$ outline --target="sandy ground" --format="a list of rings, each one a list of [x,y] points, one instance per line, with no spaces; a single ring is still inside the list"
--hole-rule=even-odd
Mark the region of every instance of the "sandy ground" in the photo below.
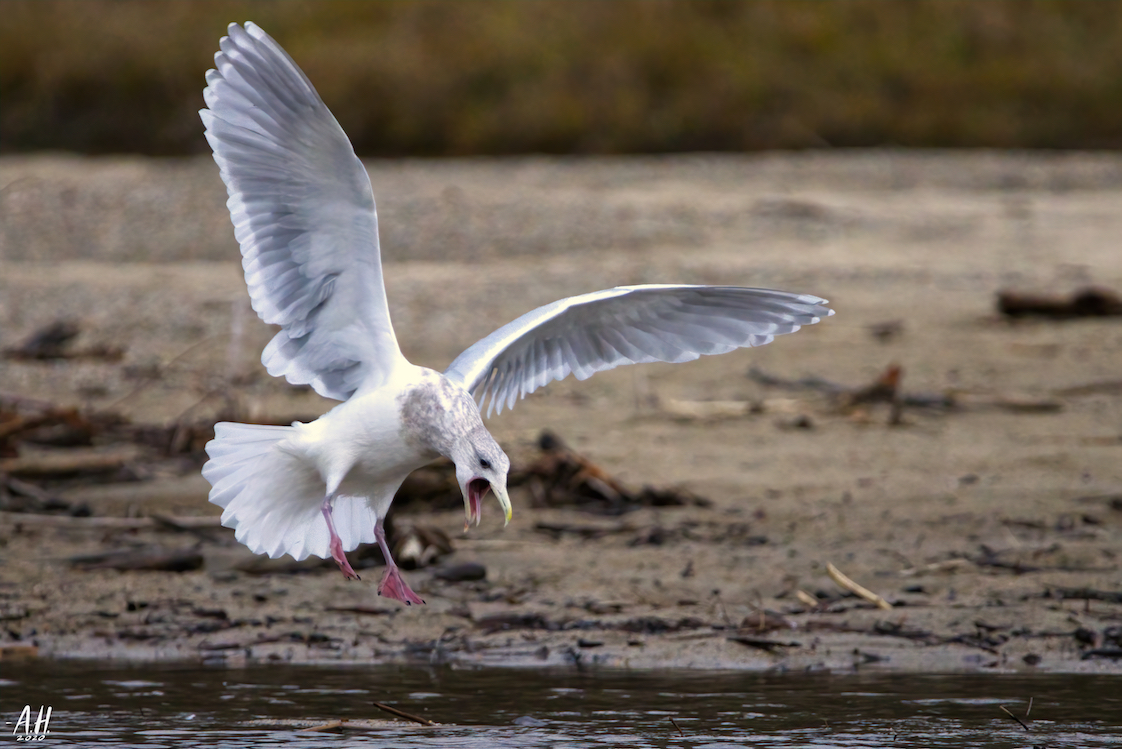
[[[452,536],[457,550],[444,563],[480,562],[486,581],[449,584],[423,568],[407,575],[429,605],[407,609],[376,597],[377,569],[349,584],[335,569],[250,575],[244,548],[167,531],[107,529],[96,517],[216,515],[194,463],[136,457],[141,482],[61,481],[47,486],[65,501],[87,503],[96,519],[0,513],[0,652],[12,658],[37,644],[39,656],[258,661],[405,661],[634,667],[1122,670],[1122,602],[1122,319],[1006,322],[994,313],[995,292],[1002,288],[1065,293],[1091,283],[1122,290],[1122,158],[1104,154],[864,153],[567,160],[555,159],[369,162],[379,207],[388,292],[399,340],[412,361],[441,369],[466,345],[525,311],[559,297],[624,283],[689,282],[773,287],[827,296],[838,315],[768,346],[683,365],[632,367],[547,387],[488,425],[518,462],[545,426],[628,485],[680,486],[711,500],[711,507],[651,508],[610,519],[567,509],[533,510],[527,491],[514,492],[515,519],[504,531],[491,504],[481,527],[462,534],[462,509],[399,516],[398,522],[434,524]],[[250,313],[217,171],[210,160],[87,159],[59,155],[0,159],[0,346],[9,347],[59,317],[83,322],[77,346],[108,345],[127,349],[123,361],[0,362],[0,394],[120,412],[139,423],[205,419],[231,403],[250,419],[317,414],[332,404],[266,376],[256,358],[271,332]],[[906,392],[955,394],[962,406],[949,412],[905,408],[902,424],[890,425],[887,406],[843,410],[824,395],[767,387],[748,377],[750,367],[784,378],[816,376],[852,386],[866,385],[893,362],[904,367]],[[204,569],[183,573],[74,570],[68,557],[138,544],[184,547],[200,543]],[[885,611],[842,593],[825,571],[829,562],[896,605]],[[878,339],[869,326],[899,321],[899,334]],[[779,642],[770,651],[728,639],[735,636]],[[541,522],[572,525],[585,532],[543,533]],[[819,607],[799,602],[798,590],[822,597]]]

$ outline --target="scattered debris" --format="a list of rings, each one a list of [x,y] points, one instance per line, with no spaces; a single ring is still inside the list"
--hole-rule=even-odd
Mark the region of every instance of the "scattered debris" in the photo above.
[[[452,553],[454,549],[451,539],[443,530],[435,526],[416,524],[400,529],[395,522],[387,530],[393,542],[393,555],[403,569],[418,569],[430,566],[442,558]]]
[[[817,608],[822,604],[818,599],[806,592],[800,589],[796,589],[795,595],[798,600],[805,605],[811,608]]]
[[[345,727],[345,718],[327,723],[298,729],[304,732],[325,732],[342,733]]]
[[[527,613],[505,612],[481,617],[475,621],[476,626],[486,634],[503,631],[529,629],[552,630],[561,630],[561,625],[550,621],[543,615],[539,613]]]
[[[371,703],[379,709],[396,716],[422,725],[431,726],[437,726],[439,724],[425,718],[411,714],[407,712],[380,702],[375,701]]]
[[[871,384],[839,393],[839,399],[842,406],[846,408],[852,408],[859,405],[873,403],[884,403],[899,404],[901,399],[900,386],[903,375],[903,368],[897,364],[890,364]]]
[[[193,518],[188,522],[158,513],[154,513],[150,516],[160,530],[191,534],[203,542],[219,545],[226,545],[230,543],[229,533],[220,526],[220,517]],[[207,524],[201,524],[197,521],[201,519],[208,520]]]
[[[826,395],[838,411],[849,414],[856,413],[866,406],[879,403],[890,404],[889,422],[893,424],[900,423],[904,408],[914,408],[946,412],[957,408],[956,396],[948,393],[906,393],[902,391],[903,367],[897,364],[891,364],[872,382],[863,386],[851,387],[817,377],[789,379],[768,374],[755,367],[749,370],[748,377],[762,386],[790,391],[817,392]]]
[[[553,620],[538,612],[503,612],[482,617],[475,621],[476,626],[486,635],[501,631],[524,630],[566,631],[577,630],[621,631],[636,634],[653,635],[698,630],[712,627],[711,623],[696,617],[685,617],[675,620],[667,619],[653,615],[643,616],[622,620],[591,620],[575,619]]]
[[[203,555],[196,549],[167,549],[163,547],[144,547],[144,548],[104,552],[95,554],[74,556],[68,559],[72,566],[85,570],[107,569],[182,572],[201,569],[203,565]]]
[[[1039,317],[1060,320],[1089,317],[1122,316],[1122,299],[1113,291],[1100,287],[1087,287],[1074,292],[1068,297],[1063,297],[1006,290],[998,293],[997,300],[997,309],[1003,315],[1010,318]]]
[[[777,421],[776,425],[782,429],[797,430],[809,430],[814,429],[815,425],[814,421],[809,415],[801,414],[793,418]]]
[[[897,637],[923,643],[929,645],[939,644],[956,641],[956,635],[949,638],[941,638],[930,631],[915,627],[907,627],[903,620],[891,622],[877,620],[871,629],[864,631],[868,634]]]
[[[449,582],[457,582],[478,581],[486,579],[486,569],[484,565],[474,562],[464,562],[466,563],[455,564],[437,568],[434,572],[434,576],[439,579]]]
[[[1064,560],[1063,547],[1057,543],[1045,547],[1035,548],[1018,547],[1007,549],[994,549],[984,544],[979,546],[979,553],[970,559],[975,566],[1008,570],[1016,574],[1022,574],[1046,571],[1079,572],[1111,572],[1117,568],[1109,566],[1095,567],[1064,562],[1057,564],[1044,564],[1038,561],[1053,557]]]
[[[1014,413],[1033,414],[1055,413],[1063,410],[1064,403],[1056,398],[1035,396],[1028,394],[1009,393],[1001,395],[979,395],[959,394],[956,398],[957,405],[963,409],[973,409],[977,410],[988,409],[1001,410]]]
[[[391,616],[397,613],[396,609],[358,605],[354,606],[329,606],[325,607],[326,611],[364,615],[377,616]]]
[[[758,607],[755,612],[747,616],[740,622],[739,629],[743,632],[751,632],[755,634],[779,630],[794,630],[798,628],[798,624],[793,620],[778,612]]]
[[[1084,652],[1081,657],[1082,660],[1089,660],[1095,658],[1106,658],[1114,660],[1122,659],[1122,648],[1099,648],[1090,650]]]
[[[1113,625],[1098,631],[1085,627],[1079,627],[1071,634],[1082,650],[1081,660],[1089,660],[1095,658],[1122,659],[1122,625]]]
[[[1064,402],[1054,397],[1017,393],[965,393],[959,392],[933,393],[908,393],[901,390],[904,371],[900,365],[889,365],[872,383],[863,386],[849,387],[817,377],[786,379],[767,374],[756,368],[749,370],[749,378],[765,386],[793,391],[818,392],[826,395],[837,410],[852,417],[865,416],[865,406],[886,402],[890,407],[888,423],[894,425],[901,423],[904,409],[919,409],[930,412],[945,413],[987,410],[999,410],[1023,414],[1053,413],[1063,410]]]
[[[666,414],[686,421],[701,420],[714,420],[744,417],[758,410],[757,404],[750,401],[718,400],[710,401],[690,401],[665,398],[659,398],[658,403],[659,409]]]
[[[628,488],[603,469],[571,449],[556,435],[546,429],[539,437],[540,456],[526,464],[513,466],[508,477],[508,487],[528,486],[535,507],[575,507],[600,514],[619,515],[644,507],[677,506],[710,506],[709,501],[684,489],[645,487],[638,491]],[[442,459],[413,472],[401,486],[394,503],[395,509],[420,504],[433,507],[448,508],[459,506],[463,500],[455,474],[455,467],[451,461]]]
[[[37,646],[28,644],[6,644],[0,645],[0,662],[23,660],[30,660],[38,658],[39,654],[39,649]]]
[[[547,534],[556,540],[567,534],[578,536],[585,539],[597,539],[605,536],[632,532],[637,529],[626,523],[596,524],[583,523],[579,524],[543,521],[538,521],[534,526],[535,531]]]
[[[525,478],[520,476],[512,481],[515,485],[528,481],[531,487],[533,498],[540,506],[597,505],[607,510],[608,514],[619,514],[626,511],[623,506],[631,496],[631,492],[609,474],[583,456],[573,451],[557,436],[548,430],[542,432],[538,441],[542,456],[523,471]]]
[[[27,457],[9,458],[0,460],[0,473],[22,478],[50,478],[109,473],[118,471],[137,456],[137,449],[127,448],[108,451],[93,450],[85,451],[74,450],[55,454],[43,454]]]
[[[928,574],[943,574],[956,571],[962,568],[972,566],[971,560],[960,557],[953,558],[934,562],[918,567],[913,567],[901,570],[899,574],[904,577],[918,576]]]
[[[781,648],[801,647],[801,643],[793,641],[783,642],[770,640],[763,638],[739,635],[727,637],[728,640],[745,646],[763,650],[769,653]]]
[[[1041,597],[1062,600],[1096,600],[1114,603],[1122,604],[1122,591],[1105,591],[1088,588],[1075,588],[1055,586],[1047,588]]]
[[[688,630],[694,630],[709,627],[709,623],[696,617],[686,617],[673,621],[655,616],[642,616],[624,621],[614,627],[626,632],[651,635]]]
[[[606,515],[620,515],[643,507],[684,506],[711,506],[709,501],[686,490],[645,487],[638,493],[628,488],[597,465],[569,448],[558,436],[546,430],[539,436],[540,457],[525,468],[513,471],[507,482],[511,486],[528,486],[535,507],[557,507],[572,506]]]
[[[56,320],[37,330],[19,344],[2,352],[6,358],[21,360],[88,359],[100,359],[111,362],[120,361],[124,354],[124,349],[105,345],[97,345],[81,349],[72,349],[71,344],[81,332],[81,327],[77,322],[69,320]]]
[[[22,513],[64,513],[71,516],[90,516],[89,506],[83,504],[73,504],[55,496],[50,492],[33,483],[24,481],[0,473],[0,511]]]
[[[948,643],[967,645],[994,654],[999,654],[999,648],[1009,640],[1009,636],[1006,632],[1011,628],[1007,626],[1001,627],[991,626],[979,621],[974,621],[975,631],[971,633],[962,633],[945,638],[941,641]]]
[[[779,611],[737,600],[737,618],[709,603],[699,585],[714,562],[701,545],[725,544],[729,564],[752,568],[758,553],[774,555],[798,531],[737,506],[712,513],[647,512],[624,519],[618,516],[640,507],[704,505],[706,501],[676,489],[632,489],[546,431],[540,439],[541,454],[518,462],[510,483],[528,490],[537,506],[575,508],[610,516],[599,518],[559,512],[533,529],[554,538],[575,537],[629,554],[627,547],[680,544],[674,563],[647,574],[657,592],[616,603],[548,600],[537,580],[504,572],[501,584],[485,583],[488,570],[481,564],[446,558],[454,544],[439,528],[387,521],[387,533],[404,566],[433,566],[434,585],[456,598],[457,624],[425,645],[399,640],[397,609],[363,604],[320,606],[316,614],[278,615],[285,585],[307,588],[307,582],[260,577],[265,574],[319,571],[334,567],[330,560],[271,560],[214,548],[234,544],[232,531],[221,527],[218,518],[160,514],[140,508],[148,517],[90,517],[90,507],[61,499],[75,484],[194,472],[202,461],[201,448],[213,433],[211,420],[183,418],[171,425],[130,424],[120,416],[0,395],[0,532],[15,545],[72,537],[87,549],[114,549],[69,559],[81,570],[182,571],[208,567],[209,579],[233,585],[235,599],[209,598],[162,608],[153,594],[99,602],[85,614],[106,638],[128,643],[172,643],[200,634],[188,644],[206,658],[242,658],[261,645],[303,646],[321,652],[371,646],[376,657],[397,648],[425,648],[429,658],[515,647],[544,659],[572,650],[585,664],[617,657],[622,646],[712,638],[778,654],[803,645],[770,636],[798,636],[811,651],[818,645],[817,632],[906,639],[919,646],[950,645],[973,649],[968,658],[997,654],[1011,663],[1040,664],[1041,655],[1006,646],[1029,638],[1064,637],[1069,658],[1122,660],[1122,629],[1117,628],[1122,591],[1041,583],[1016,600],[1036,599],[1055,621],[1032,633],[1025,627],[986,624],[968,615],[959,620],[928,619],[919,609],[953,608],[970,597],[948,574],[898,601],[912,619],[877,621],[866,600],[885,610],[893,605],[830,567],[842,593],[798,589],[793,575]],[[915,407],[940,412],[998,408],[1014,413],[1055,412],[1070,398],[1122,394],[1122,381],[1110,380],[1036,395],[910,394],[902,391],[904,368],[894,364],[857,388],[813,378],[790,381],[758,375],[770,387],[820,394],[752,401],[672,402],[669,407],[692,419],[743,417],[763,412],[806,417],[805,428],[821,422],[822,404],[857,417],[883,402],[898,420],[901,409]],[[1115,559],[1072,550],[1077,538],[1106,538],[1115,528],[1122,495],[1109,493],[1073,499],[1058,516],[990,520],[1014,541],[1012,549],[934,552],[899,575],[1012,572],[1116,570],[1116,566],[1079,567]],[[462,502],[453,464],[443,461],[414,473],[402,487],[395,507],[423,504],[458,509]],[[20,637],[30,640],[41,623],[36,601],[20,601],[0,613],[12,646],[0,646],[0,659],[17,658]],[[964,468],[949,477],[958,487],[988,487],[990,469]],[[370,544],[351,554],[355,569],[382,564],[379,549]],[[489,544],[546,544],[526,534],[515,540],[475,540],[485,550]],[[1104,584],[1110,578],[1075,578],[1069,584]],[[291,612],[304,607],[304,596],[291,598]],[[323,724],[353,730],[360,721]],[[1056,651],[1038,649],[1053,666]]]
[[[1122,380],[1112,379],[1087,383],[1053,390],[1053,395],[1060,397],[1077,397],[1099,395],[1122,395]]]
[[[233,569],[253,576],[282,575],[311,573],[321,569],[328,569],[335,564],[333,560],[320,558],[311,556],[298,561],[288,556],[277,558],[272,558],[262,555],[253,555],[234,565]],[[355,563],[354,551],[349,557],[355,569],[364,569],[362,565]],[[373,562],[368,566],[375,566]]]
[[[17,356],[21,358],[54,358],[54,354],[59,351],[80,334],[81,328],[76,322],[68,320],[58,320],[50,323],[34,332],[15,347],[4,352],[9,356]]]
[[[904,321],[897,319],[871,324],[867,326],[867,330],[874,339],[881,343],[887,343],[897,338],[903,334],[905,328]]]
[[[1009,716],[1015,720],[1026,732],[1030,731],[1028,725],[1010,711],[1003,705],[999,705],[999,708]],[[1031,708],[1031,702],[1030,704],[1030,710]],[[1027,718],[1027,711],[1026,716]]]
[[[96,532],[113,531],[134,531],[142,529],[157,528],[174,529],[164,522],[153,517],[136,517],[90,516],[86,514],[48,514],[31,511],[0,512],[0,519],[5,525],[34,528],[39,527],[61,527],[70,530],[88,530]],[[164,520],[170,520],[177,526],[205,531],[210,529],[217,530],[221,527],[219,516],[180,516]]]

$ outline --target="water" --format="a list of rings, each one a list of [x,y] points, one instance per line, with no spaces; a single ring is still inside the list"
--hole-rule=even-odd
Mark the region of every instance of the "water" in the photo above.
[[[261,666],[239,669],[175,666],[122,667],[110,664],[30,661],[0,664],[0,741],[10,740],[24,706],[30,704],[32,723],[40,706],[51,706],[50,733],[41,745],[151,747],[502,747],[574,749],[581,747],[681,747],[716,749],[739,747],[1122,747],[1122,677],[1079,675],[864,675],[659,672],[585,674],[516,670]],[[381,701],[446,725],[436,727],[359,725],[340,734],[300,732],[295,721],[368,720],[386,718],[371,702]],[[1028,732],[1000,709],[1023,717],[1033,698]]]

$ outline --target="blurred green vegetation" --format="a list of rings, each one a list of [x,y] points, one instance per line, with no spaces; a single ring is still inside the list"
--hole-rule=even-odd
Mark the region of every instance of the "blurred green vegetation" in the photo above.
[[[1068,0],[762,0],[754,3],[725,0],[493,0],[346,2],[163,0],[0,0],[0,151],[63,149],[85,152],[193,153],[207,151],[197,116],[205,72],[228,21],[254,20],[281,43],[308,74],[363,155],[551,153],[616,153],[850,146],[1115,148],[1122,144],[1122,2]]]

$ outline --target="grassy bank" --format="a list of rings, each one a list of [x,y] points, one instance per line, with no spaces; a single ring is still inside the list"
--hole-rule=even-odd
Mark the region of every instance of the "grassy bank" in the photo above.
[[[755,2],[577,1],[567,2],[208,2],[117,0],[2,0],[0,27],[0,150],[8,152],[50,148],[92,152],[191,153],[206,150],[195,110],[202,106],[203,76],[227,22],[254,19],[279,40],[306,70],[363,155],[511,153],[612,153],[882,145],[1090,148],[1122,146],[1122,2],[878,0]]]

